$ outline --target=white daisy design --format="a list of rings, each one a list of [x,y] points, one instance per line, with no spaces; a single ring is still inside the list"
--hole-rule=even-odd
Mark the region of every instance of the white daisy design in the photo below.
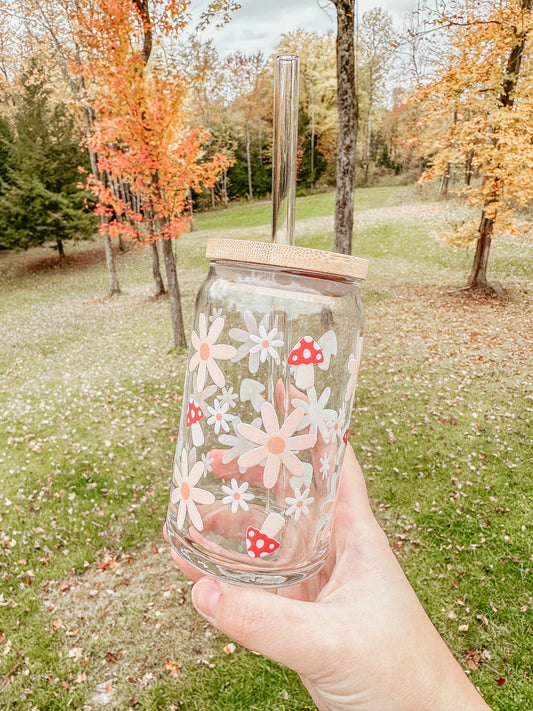
[[[280,428],[274,406],[266,401],[261,408],[261,416],[265,432],[250,424],[240,423],[237,427],[237,431],[248,440],[258,446],[240,456],[238,462],[239,466],[247,468],[264,462],[263,485],[268,489],[275,485],[279,475],[282,464],[295,476],[302,476],[304,471],[302,462],[295,456],[294,451],[299,451],[313,447],[316,442],[316,437],[312,434],[293,436],[304,415],[303,409],[296,408],[286,419]]]
[[[232,345],[215,344],[221,333],[225,322],[224,318],[217,317],[207,330],[207,320],[205,314],[199,313],[198,334],[193,330],[191,337],[191,342],[195,352],[190,359],[188,367],[191,372],[198,368],[197,383],[198,391],[203,391],[208,372],[214,383],[219,387],[223,387],[225,383],[225,376],[215,360],[229,360],[236,354],[236,350]]]
[[[210,452],[201,455],[201,460],[204,467],[204,474],[212,472],[212,464],[214,463],[214,459],[211,455]]]
[[[209,317],[209,322],[211,323],[217,319],[218,318],[222,317],[223,312],[222,308],[218,308],[213,307],[211,313]]]
[[[317,429],[327,443],[330,435],[330,430],[329,426],[336,414],[335,410],[326,408],[331,392],[330,388],[326,387],[318,399],[315,387],[307,389],[307,401],[296,397],[290,403],[295,407],[299,407],[304,411],[305,415],[300,423],[299,430],[309,427],[309,432],[316,435]]]
[[[223,387],[221,394],[217,397],[221,404],[228,403],[230,408],[235,407],[236,402],[239,398],[238,394],[233,392],[233,387],[227,388]]]
[[[276,363],[280,363],[280,356],[276,349],[281,347],[285,344],[281,337],[282,333],[276,328],[272,328],[268,333],[264,325],[260,324],[258,330],[258,335],[250,334],[250,338],[254,343],[250,350],[250,356],[254,355],[255,353],[259,353],[259,358],[261,363],[265,362],[267,357],[271,357]]]
[[[331,466],[329,454],[325,453],[320,459],[320,472],[323,478],[327,478],[329,474]]]
[[[285,511],[285,515],[288,516],[294,515],[295,520],[298,521],[302,513],[308,516],[309,512],[309,506],[314,500],[314,498],[308,496],[310,490],[307,487],[301,494],[301,490],[298,488],[294,490],[294,497],[286,497],[285,501],[290,507]]]
[[[187,512],[192,524],[199,531],[203,531],[203,522],[197,507],[196,503],[208,505],[214,503],[215,497],[210,491],[194,487],[198,483],[204,472],[204,466],[201,461],[197,462],[189,472],[186,449],[182,449],[180,468],[175,461],[174,474],[176,485],[171,496],[171,503],[178,506],[177,521],[178,527],[182,529]]]
[[[230,447],[230,449],[225,450],[222,459],[222,464],[227,464],[239,457],[244,453],[250,451],[254,446],[251,442],[241,435],[238,432],[237,428],[241,421],[238,417],[235,417],[232,422],[235,435],[229,434],[224,434],[219,436],[219,441],[222,445]],[[252,422],[252,426],[259,427],[261,423],[261,418],[257,418]],[[244,474],[245,468],[239,466],[239,470]]]
[[[257,341],[252,340],[252,336],[260,338],[259,328],[262,327],[265,333],[268,324],[271,317],[268,313],[264,315],[258,328],[256,319],[252,312],[244,311],[243,318],[245,323],[246,329],[232,328],[229,332],[230,338],[241,343],[232,359],[235,363],[249,355],[249,369],[250,373],[254,374],[258,372],[260,361],[260,349],[257,349],[252,352],[253,348],[258,345]]]
[[[254,499],[254,495],[246,492],[249,485],[247,482],[243,482],[240,486],[235,478],[232,478],[229,486],[222,485],[223,492],[227,494],[222,500],[222,504],[231,504],[231,512],[236,513],[240,507],[245,511],[249,511],[249,506],[247,502]]]
[[[222,405],[218,397],[214,402],[213,406],[208,406],[207,409],[210,416],[207,420],[207,425],[214,425],[215,434],[219,434],[221,427],[225,432],[229,432],[229,427],[228,422],[230,422],[234,419],[234,415],[228,412],[229,408],[229,404],[227,402]]]
[[[355,391],[361,359],[362,346],[363,340],[363,336],[358,336],[357,343],[356,354],[350,353],[347,367],[350,375],[345,395],[345,401],[349,401],[353,395]]]
[[[336,437],[340,441],[342,441],[345,431],[345,424],[346,416],[344,404],[338,413],[336,413],[332,419],[328,424],[329,432],[333,442]]]

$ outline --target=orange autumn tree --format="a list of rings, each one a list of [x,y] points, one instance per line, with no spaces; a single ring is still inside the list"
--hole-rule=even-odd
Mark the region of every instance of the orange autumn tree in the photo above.
[[[143,245],[161,241],[170,299],[174,343],[178,346],[186,345],[177,275],[171,240],[179,237],[190,225],[189,196],[191,190],[198,192],[213,185],[221,171],[228,166],[228,160],[220,153],[205,161],[203,146],[209,135],[201,128],[191,128],[187,125],[188,81],[176,68],[167,66],[163,47],[185,27],[188,0],[79,0],[71,7],[78,41],[83,50],[77,69],[84,78],[94,116],[88,143],[90,150],[98,156],[97,173],[90,174],[87,183],[99,200],[98,212],[105,214],[100,228],[110,235],[123,236]]]
[[[533,201],[533,0],[483,0],[473,3],[462,0],[453,0],[435,20],[435,25],[447,31],[450,41],[445,62],[434,78],[421,88],[416,96],[422,115],[421,124],[428,151],[432,153],[432,165],[422,176],[422,181],[441,178],[452,164],[464,165],[467,178],[474,176],[461,192],[468,203],[480,209],[480,218],[469,221],[441,235],[444,240],[458,246],[466,247],[475,246],[474,260],[468,281],[468,288],[490,290],[494,288],[487,282],[487,268],[492,238],[500,233],[519,234],[528,227],[516,219],[516,211]]]

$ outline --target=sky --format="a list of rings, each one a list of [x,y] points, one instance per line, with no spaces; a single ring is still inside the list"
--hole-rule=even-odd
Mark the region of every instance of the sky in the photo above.
[[[205,33],[203,37],[212,37],[217,49],[222,56],[238,51],[247,54],[263,52],[267,55],[273,52],[282,34],[299,28],[320,33],[335,29],[335,7],[327,0],[240,0],[241,8],[233,14],[231,22],[223,29],[212,29]],[[414,8],[417,0],[358,0],[359,17],[367,10],[380,6],[391,14],[397,27],[401,26],[402,18]],[[192,10],[194,14],[201,12],[209,4],[209,0],[192,0]]]

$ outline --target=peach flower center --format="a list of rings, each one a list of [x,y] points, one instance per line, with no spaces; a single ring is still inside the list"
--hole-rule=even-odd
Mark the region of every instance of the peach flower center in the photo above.
[[[282,453],[285,449],[285,440],[281,437],[273,437],[269,439],[267,447],[269,452],[274,455],[278,455]]]
[[[180,489],[182,500],[186,500],[190,498],[190,487],[188,483],[184,482],[183,482]]]
[[[199,351],[200,358],[204,361],[205,361],[209,358],[210,354],[210,349],[208,344],[204,342],[204,343],[201,344]]]

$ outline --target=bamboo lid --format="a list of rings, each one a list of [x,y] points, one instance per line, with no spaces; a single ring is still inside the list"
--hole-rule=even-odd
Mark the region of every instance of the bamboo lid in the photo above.
[[[368,260],[360,258],[327,251],[288,245],[257,241],[215,238],[207,240],[206,257],[210,259],[219,259],[237,262],[281,267],[301,270],[314,273],[360,279],[366,279],[368,268]]]

